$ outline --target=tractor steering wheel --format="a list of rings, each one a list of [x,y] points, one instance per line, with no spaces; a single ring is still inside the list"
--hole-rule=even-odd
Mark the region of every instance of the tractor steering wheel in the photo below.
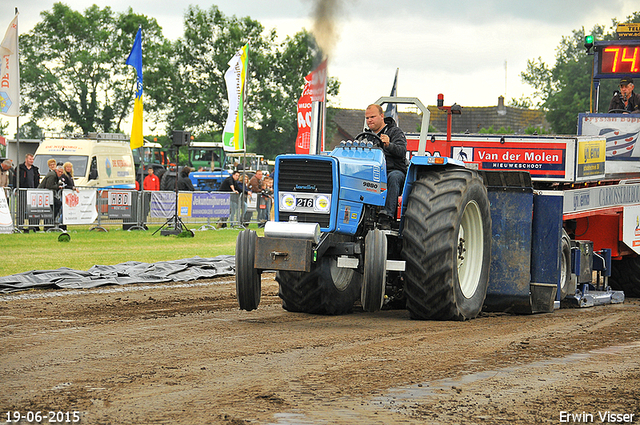
[[[625,109],[612,109],[607,112],[609,113],[629,113],[629,111]]]
[[[376,134],[372,132],[361,132],[353,139],[358,140],[365,140],[372,141],[375,147],[383,148],[383,143],[380,137]]]

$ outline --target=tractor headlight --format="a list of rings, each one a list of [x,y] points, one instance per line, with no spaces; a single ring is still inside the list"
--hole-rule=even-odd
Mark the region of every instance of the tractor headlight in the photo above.
[[[321,212],[328,212],[330,211],[330,207],[331,205],[330,200],[327,196],[323,195],[320,195],[315,198],[314,206],[314,210]]]
[[[296,200],[295,195],[288,193],[280,195],[280,209],[283,210],[287,211],[291,211],[295,210],[296,204]]]

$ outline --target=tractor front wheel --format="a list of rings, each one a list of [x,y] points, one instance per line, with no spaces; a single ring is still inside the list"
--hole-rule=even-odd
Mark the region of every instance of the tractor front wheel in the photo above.
[[[383,303],[385,292],[387,245],[386,235],[379,229],[374,229],[369,231],[365,238],[364,259],[363,268],[364,266],[363,280],[361,294],[361,303],[364,310],[370,312],[380,311]]]
[[[316,314],[337,315],[351,312],[360,295],[362,276],[353,269],[337,267],[337,259],[329,255],[320,259],[313,267],[312,272],[300,272],[278,271],[275,277],[279,284],[279,295],[283,301],[283,308],[289,311]]]
[[[261,275],[255,267],[255,250],[257,235],[255,231],[246,229],[240,232],[237,238],[235,262],[236,260],[236,293],[238,302],[241,309],[249,311],[257,309],[261,296]]]

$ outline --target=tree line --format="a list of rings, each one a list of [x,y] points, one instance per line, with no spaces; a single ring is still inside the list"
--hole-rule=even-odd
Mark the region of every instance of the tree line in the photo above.
[[[123,125],[125,118],[131,115],[135,89],[135,71],[125,63],[139,25],[143,29],[144,121],[159,141],[169,143],[167,135],[174,129],[189,130],[196,140],[220,141],[228,110],[227,93],[223,76],[234,53],[246,43],[250,43],[250,60],[246,112],[247,122],[247,148],[271,158],[280,153],[293,152],[297,129],[296,105],[304,84],[303,79],[321,59],[322,54],[311,33],[304,29],[279,43],[276,30],[266,31],[259,22],[248,17],[227,16],[215,5],[206,10],[190,5],[184,15],[184,35],[174,41],[167,40],[155,18],[135,13],[130,7],[126,12],[115,12],[109,7],[92,6],[79,13],[62,3],[55,3],[52,10],[41,12],[42,20],[30,31],[20,35],[22,115],[31,118],[20,127],[20,138],[40,138],[52,123],[63,122],[62,132],[130,132]],[[543,108],[554,133],[575,135],[577,113],[590,110],[592,57],[587,55],[584,47],[585,31],[582,27],[560,40],[554,65],[548,65],[539,58],[529,60],[520,78],[535,89],[534,98],[511,99],[511,106]],[[599,112],[606,109],[617,80],[601,81]],[[590,33],[598,40],[614,39],[617,20],[613,19],[608,32],[603,25],[595,25]],[[340,84],[337,79],[329,78],[328,96],[337,96]],[[640,12],[635,12],[623,22],[640,24]],[[0,135],[7,124],[0,122]]]
[[[586,35],[592,34],[595,40],[613,40],[617,37],[615,31],[618,23],[617,19],[612,19],[612,24],[608,32],[603,25],[595,25],[589,33],[585,32],[584,28],[573,30],[572,35],[563,37],[557,49],[555,64],[551,66],[543,62],[541,58],[533,59],[528,61],[526,70],[521,73],[522,80],[534,88],[535,101],[529,99],[511,100],[512,106],[537,107],[546,111],[546,119],[550,124],[553,132],[557,134],[576,134],[578,113],[593,111],[606,112],[613,92],[619,84],[619,79],[602,80],[600,87],[599,105],[590,104],[592,98],[591,89],[591,78],[593,67],[593,55],[587,55],[584,45]],[[640,11],[628,16],[624,23],[640,23]]]
[[[227,92],[224,77],[230,59],[247,42],[250,46],[247,100],[245,106],[248,148],[270,157],[286,152],[293,152],[297,129],[297,101],[302,93],[304,78],[321,59],[322,53],[315,42],[313,35],[304,29],[278,43],[276,30],[267,31],[259,22],[248,17],[227,16],[215,5],[207,10],[191,5],[184,14],[184,35],[173,42],[164,37],[162,29],[154,18],[134,13],[130,7],[126,12],[115,12],[109,7],[92,6],[79,13],[63,3],[55,3],[51,10],[41,12],[41,21],[30,31],[20,35],[22,115],[31,119],[20,127],[21,138],[38,138],[55,123],[63,123],[62,132],[129,132],[130,128],[123,128],[124,121],[132,113],[135,88],[135,70],[125,64],[139,25],[143,30],[144,121],[154,135],[160,135],[159,140],[166,142],[172,129],[189,130],[196,140],[220,141],[228,110]],[[329,78],[328,95],[338,94],[339,82],[334,78]]]

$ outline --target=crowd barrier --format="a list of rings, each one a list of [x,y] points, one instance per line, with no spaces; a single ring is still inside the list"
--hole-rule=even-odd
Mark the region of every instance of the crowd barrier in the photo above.
[[[162,225],[170,221],[177,215],[186,226],[200,228],[243,227],[253,223],[261,224],[273,217],[272,199],[254,193],[250,198],[236,193],[222,192],[206,192],[140,191],[121,189],[78,188],[78,190],[68,190],[54,191],[43,189],[22,189],[6,191],[8,203],[15,231],[25,231],[29,230],[50,231],[62,230],[75,225],[90,225],[91,229],[106,230],[110,226],[121,226],[126,230],[146,229],[150,225]]]

